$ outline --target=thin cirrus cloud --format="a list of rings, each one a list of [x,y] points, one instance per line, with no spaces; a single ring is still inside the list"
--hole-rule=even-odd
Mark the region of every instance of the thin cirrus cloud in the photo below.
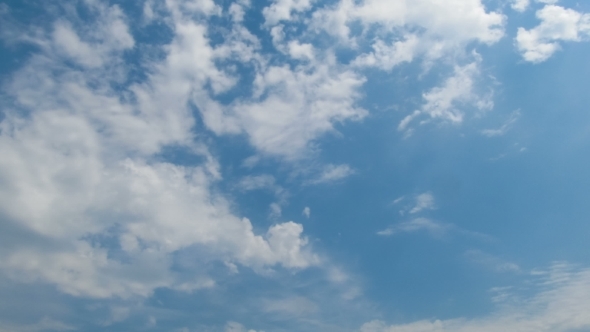
[[[504,124],[502,124],[499,128],[493,129],[485,129],[481,131],[481,134],[488,137],[496,137],[505,135],[514,125],[519,119],[522,113],[518,110],[512,113],[509,117]]]
[[[445,320],[425,320],[404,324],[388,325],[381,321],[374,321],[366,323],[360,328],[360,332],[417,332],[476,331],[491,332],[504,331],[527,332],[560,332],[584,330],[590,328],[590,319],[586,311],[590,297],[590,271],[562,263],[556,263],[549,269],[545,271],[533,271],[532,276],[537,277],[533,282],[535,294],[527,298],[515,298],[509,295],[504,296],[495,312],[486,316],[473,319],[460,318]]]
[[[423,104],[421,108],[408,115],[401,120],[398,126],[398,131],[405,132],[406,136],[411,135],[414,129],[410,126],[417,119],[426,117],[426,119],[420,121],[420,125],[436,119],[453,124],[459,124],[463,122],[465,117],[465,110],[470,108],[482,111],[493,109],[493,102],[490,94],[478,93],[475,84],[477,78],[480,74],[479,64],[481,60],[478,55],[475,55],[476,61],[463,66],[456,66],[453,73],[441,86],[435,87],[423,94]]]

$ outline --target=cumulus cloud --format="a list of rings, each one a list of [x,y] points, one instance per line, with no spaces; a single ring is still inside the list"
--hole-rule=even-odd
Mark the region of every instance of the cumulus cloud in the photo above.
[[[150,62],[147,79],[127,85],[122,55],[134,45],[120,8],[92,1],[87,3],[94,20],[87,22],[91,29],[75,28],[76,20],[59,20],[45,36],[36,38],[43,52],[33,56],[7,83],[3,93],[15,102],[4,106],[5,117],[0,124],[0,144],[3,154],[0,164],[0,213],[4,221],[2,228],[22,228],[22,239],[18,242],[2,236],[0,270],[13,279],[26,282],[39,281],[56,285],[60,290],[71,295],[97,298],[147,296],[157,287],[167,287],[185,291],[214,286],[214,282],[201,275],[189,280],[170,269],[176,253],[197,246],[207,248],[211,254],[208,259],[232,262],[256,269],[278,265],[288,268],[305,268],[318,263],[319,259],[309,248],[301,225],[291,222],[271,226],[265,234],[257,234],[249,220],[235,215],[224,197],[212,190],[221,175],[218,163],[204,144],[196,139],[192,130],[195,123],[189,105],[210,87],[212,95],[225,91],[236,83],[234,78],[216,67],[214,59],[218,55],[206,39],[207,27],[186,17],[197,10],[210,15],[217,13],[211,2],[167,1],[175,37],[165,48],[165,57],[159,62]],[[178,146],[205,161],[197,165],[183,166],[156,160],[155,156],[171,145]],[[235,126],[229,121],[222,124],[230,130]],[[80,66],[69,66],[67,61],[74,61]],[[107,241],[118,243],[114,247],[103,243]]]
[[[313,24],[315,28],[323,30],[350,44],[355,44],[354,37],[351,32],[351,24],[358,22],[367,29],[373,26],[377,26],[390,33],[399,36],[400,30],[403,37],[391,45],[380,40],[374,45],[374,53],[359,58],[359,64],[379,66],[386,69],[404,61],[410,61],[415,54],[422,54],[431,59],[436,59],[463,46],[467,43],[474,41],[489,44],[498,41],[503,35],[504,16],[495,12],[487,12],[484,5],[478,0],[471,0],[467,1],[457,0],[441,2],[429,0],[412,1],[400,0],[393,1],[381,0],[366,0],[358,2],[347,0],[340,0],[335,5],[315,11],[313,15]]]
[[[511,298],[508,303],[502,301],[496,311],[486,316],[471,319],[461,318],[446,320],[425,320],[406,324],[388,325],[381,321],[375,321],[364,324],[360,329],[361,332],[460,332],[474,331],[491,332],[504,331],[527,332],[560,332],[584,330],[590,328],[590,318],[587,314],[586,308],[590,305],[590,271],[586,269],[578,269],[568,264],[558,263],[547,271],[540,271],[533,273],[542,277],[536,283],[536,293],[529,298],[520,299]]]
[[[465,257],[472,262],[492,271],[503,273],[506,272],[511,272],[515,273],[521,271],[520,267],[516,264],[511,262],[506,261],[500,258],[490,254],[483,252],[479,250],[469,250],[464,253]]]
[[[266,25],[274,25],[278,23],[283,20],[291,20],[293,12],[301,12],[311,8],[313,0],[273,0],[271,5],[263,9],[263,14],[266,20]]]
[[[523,12],[527,9],[530,4],[530,0],[513,0],[511,5],[512,9],[513,9],[519,12]]]
[[[232,109],[242,128],[248,134],[251,144],[264,153],[281,156],[291,159],[305,156],[310,147],[310,143],[326,132],[333,130],[333,124],[347,120],[359,120],[367,116],[367,111],[354,105],[359,95],[357,90],[364,82],[363,78],[351,71],[347,70],[336,73],[337,69],[329,66],[320,65],[309,69],[299,68],[293,70],[286,66],[272,66],[259,73],[254,83],[255,94],[254,99],[236,103]]]
[[[274,188],[275,186],[275,178],[270,175],[261,175],[257,176],[248,176],[241,179],[238,184],[238,188],[245,191],[250,191],[252,190]]]
[[[541,22],[539,25],[529,30],[520,27],[515,40],[518,50],[526,61],[535,63],[539,63],[547,60],[557,51],[561,48],[560,41],[578,42],[587,39],[590,35],[590,14],[586,14],[580,13],[574,10],[554,5],[548,5],[536,12],[536,16]]]

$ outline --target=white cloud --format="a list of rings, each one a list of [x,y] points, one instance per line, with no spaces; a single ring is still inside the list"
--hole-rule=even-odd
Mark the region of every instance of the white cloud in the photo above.
[[[502,273],[505,272],[511,272],[515,273],[521,271],[520,267],[517,264],[510,262],[504,260],[491,254],[485,253],[479,250],[469,250],[464,253],[464,255],[467,259],[483,267],[493,271]]]
[[[411,122],[423,115],[427,116],[431,119],[440,119],[448,122],[457,124],[462,122],[464,118],[464,112],[460,108],[471,106],[483,111],[492,108],[493,104],[489,97],[478,95],[475,91],[475,79],[480,74],[479,64],[479,60],[464,66],[456,66],[452,75],[440,86],[434,88],[423,94],[424,103],[422,108],[405,117],[398,125],[398,130],[411,133],[409,126]]]
[[[281,217],[282,215],[282,209],[280,205],[276,203],[271,203],[270,206],[270,212],[269,217],[272,219],[277,219]]]
[[[310,182],[315,184],[326,183],[337,181],[345,178],[350,176],[354,174],[354,170],[350,166],[345,164],[339,165],[334,165],[330,164],[330,165],[325,166],[318,178]]]
[[[266,20],[265,25],[274,25],[278,23],[283,20],[292,20],[292,12],[301,12],[310,9],[312,4],[312,0],[273,0],[273,3],[269,6],[263,9],[263,14]]]
[[[311,209],[309,207],[305,207],[302,212],[302,216],[303,215],[307,218],[309,218],[311,213]]]
[[[374,52],[366,54],[362,54],[353,61],[353,65],[362,67],[365,66],[370,67],[372,66],[377,67],[383,70],[389,70],[398,65],[405,62],[410,62],[413,60],[419,45],[419,39],[414,35],[408,35],[402,40],[397,41],[390,45],[389,45],[378,39],[372,46]]]
[[[513,125],[517,122],[520,117],[520,112],[518,111],[514,111],[510,116],[508,120],[500,127],[496,129],[486,129],[481,131],[481,134],[485,136],[490,137],[502,136],[511,129]]]
[[[266,189],[275,187],[275,178],[270,175],[260,175],[258,176],[247,176],[241,179],[237,185],[241,190],[248,191],[260,189]]]
[[[364,324],[359,331],[364,332],[469,332],[473,331],[490,332],[506,331],[523,332],[559,332],[587,330],[590,326],[590,317],[587,313],[587,309],[590,305],[590,269],[576,269],[566,264],[556,264],[550,270],[539,273],[542,278],[536,285],[537,292],[531,298],[517,299],[512,299],[516,303],[509,303],[501,302],[499,308],[494,312],[486,316],[470,319],[462,318],[447,320],[425,320],[406,324],[388,325],[381,321],[375,321]]]
[[[453,225],[444,224],[425,218],[417,218],[407,222],[403,222],[390,227],[384,230],[377,232],[378,235],[385,236],[390,236],[401,233],[412,233],[422,231],[428,232],[431,235],[435,237],[441,237],[446,235],[449,231],[453,229]]]
[[[256,234],[250,221],[233,214],[228,201],[212,188],[221,178],[220,167],[205,145],[196,140],[193,131],[194,120],[189,105],[196,99],[206,101],[206,86],[210,86],[213,94],[225,91],[235,83],[234,78],[216,67],[214,58],[232,53],[214,51],[206,37],[207,27],[186,18],[184,11],[203,11],[213,14],[217,11],[210,1],[167,1],[173,16],[174,39],[165,49],[165,58],[160,62],[150,62],[146,81],[125,86],[126,74],[121,55],[135,43],[128,35],[124,17],[117,7],[96,7],[96,22],[88,21],[88,29],[74,29],[74,23],[59,21],[48,35],[37,40],[43,47],[41,54],[35,55],[7,82],[3,91],[15,104],[3,105],[5,117],[0,124],[0,149],[4,152],[0,162],[0,211],[5,221],[3,227],[22,227],[26,236],[20,241],[0,241],[0,270],[17,281],[53,283],[63,292],[76,296],[105,298],[118,297],[149,296],[156,287],[167,287],[185,291],[214,286],[214,282],[199,274],[189,280],[169,269],[175,253],[197,246],[204,246],[210,253],[207,259],[240,264],[257,270],[277,265],[296,269],[318,264],[319,260],[309,247],[301,225],[291,222],[273,225],[263,234]],[[206,160],[199,165],[182,166],[156,161],[154,157],[172,144]],[[100,238],[118,239],[121,249],[102,246]],[[219,123],[228,131],[240,129],[222,116]],[[83,69],[67,66],[65,60],[77,62]],[[209,110],[205,117],[209,124],[215,115]]]
[[[516,41],[517,48],[525,60],[530,62],[537,63],[545,61],[560,49],[560,41],[579,42],[590,36],[590,14],[583,14],[571,9],[567,9],[559,6],[552,5],[548,5],[536,12],[537,18],[542,21],[539,25],[530,30],[520,27],[517,34]]]
[[[359,64],[377,66],[385,69],[389,69],[399,63],[412,60],[415,55],[420,54],[424,55],[429,59],[435,59],[464,46],[469,42],[496,43],[503,35],[504,17],[499,13],[487,12],[484,5],[478,0],[457,0],[441,2],[430,0],[409,1],[405,0],[365,0],[358,2],[347,0],[340,0],[336,5],[318,10],[313,15],[313,26],[337,37],[351,45],[356,44],[349,25],[359,22],[367,29],[373,26],[378,26],[385,32],[398,36],[405,36],[406,42],[397,41],[390,46],[380,41],[374,45],[375,52],[358,59]]]
[[[420,212],[424,210],[431,210],[435,208],[435,201],[434,197],[431,192],[427,192],[416,196],[415,202],[415,206],[409,211],[410,214],[414,214]]]
[[[515,10],[519,12],[523,12],[527,9],[530,4],[530,0],[512,0],[512,2],[511,7]]]
[[[367,115],[366,110],[353,106],[359,96],[357,89],[364,83],[364,79],[349,70],[340,71],[325,65],[319,65],[319,67],[290,69],[286,66],[272,66],[259,73],[255,81],[255,94],[253,100],[239,102],[232,106],[232,112],[239,121],[240,125],[247,134],[252,145],[262,152],[272,155],[284,156],[289,159],[300,158],[306,155],[310,147],[310,143],[326,132],[332,131],[334,123],[349,120],[360,120]]]

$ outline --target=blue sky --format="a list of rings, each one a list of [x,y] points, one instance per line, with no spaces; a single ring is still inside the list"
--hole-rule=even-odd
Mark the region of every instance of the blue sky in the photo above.
[[[590,95],[587,90],[590,73],[590,3],[571,0],[330,0],[215,1],[211,0],[70,0],[57,3],[0,0],[0,331],[205,331],[218,332],[323,331],[389,332],[497,331],[590,331],[590,252],[587,248],[590,186]]]

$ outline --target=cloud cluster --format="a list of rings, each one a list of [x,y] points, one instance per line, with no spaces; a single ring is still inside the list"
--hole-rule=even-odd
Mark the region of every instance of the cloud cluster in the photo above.
[[[204,248],[209,254],[206,259],[238,263],[256,270],[279,265],[289,268],[305,268],[318,263],[319,259],[308,247],[301,225],[291,222],[271,226],[265,234],[257,234],[249,220],[234,215],[226,199],[212,190],[221,177],[218,163],[193,133],[195,121],[189,105],[200,95],[225,91],[235,83],[233,77],[215,66],[216,51],[209,44],[206,25],[188,19],[187,10],[202,11],[208,7],[191,7],[192,2],[169,1],[166,8],[171,14],[175,38],[165,48],[165,57],[160,61],[147,63],[147,77],[144,81],[127,84],[127,69],[124,56],[135,44],[121,9],[90,0],[86,4],[94,19],[86,29],[77,26],[77,17],[59,19],[46,34],[22,37],[34,41],[42,50],[13,75],[4,92],[13,102],[3,106],[5,115],[0,128],[0,144],[3,154],[0,164],[2,232],[0,270],[16,280],[49,282],[68,294],[98,298],[148,296],[157,287],[168,287],[186,291],[215,285],[206,275],[187,277],[170,269],[176,253],[193,248]],[[194,165],[178,165],[160,160],[157,156],[170,146],[176,146],[204,161]]]
[[[536,12],[536,16],[541,22],[539,25],[529,30],[523,28],[519,28],[516,38],[517,47],[523,58],[527,61],[535,63],[543,62],[549,58],[560,49],[560,41],[578,42],[588,38],[590,35],[590,14],[586,14],[580,13],[574,10],[555,5],[548,5]]]
[[[412,1],[400,0],[393,1],[381,0],[367,0],[356,2],[349,0],[341,0],[334,5],[319,9],[313,13],[312,23],[314,28],[327,33],[339,39],[342,43],[355,49],[363,42],[363,38],[368,31],[376,31],[371,51],[359,54],[352,64],[357,67],[375,67],[388,72],[400,64],[411,62],[417,58],[423,58],[427,67],[440,58],[462,56],[467,44],[474,43],[493,44],[502,38],[505,17],[498,12],[488,12],[483,4],[478,0],[441,2],[429,0]],[[362,25],[362,32],[355,31],[354,25]]]

